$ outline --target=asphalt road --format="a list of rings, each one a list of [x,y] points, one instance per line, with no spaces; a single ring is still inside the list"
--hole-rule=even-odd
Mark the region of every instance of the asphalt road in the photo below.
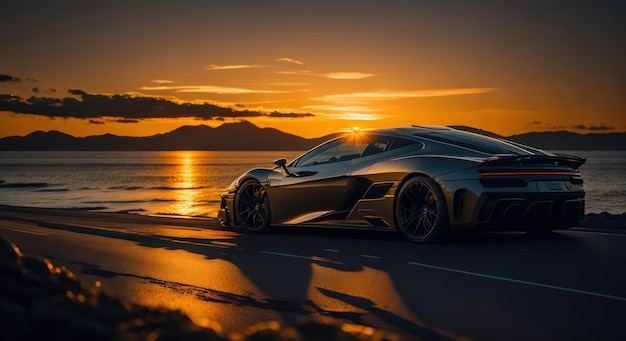
[[[274,228],[269,234],[253,235],[219,228],[215,221],[159,218],[120,214],[0,207],[0,232],[16,243],[23,252],[48,257],[56,266],[64,265],[86,282],[100,281],[105,290],[140,304],[180,309],[200,325],[211,325],[214,320],[227,332],[241,330],[257,322],[275,320],[288,323],[304,316],[329,316],[340,322],[369,326],[397,333],[408,339],[442,340],[467,338],[477,340],[626,340],[626,234],[571,230],[536,237],[518,233],[478,233],[459,236],[451,244],[417,245],[405,241],[394,233],[327,229]]]

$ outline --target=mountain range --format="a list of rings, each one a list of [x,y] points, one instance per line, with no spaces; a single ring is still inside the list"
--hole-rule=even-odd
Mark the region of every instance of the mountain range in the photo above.
[[[337,135],[333,134],[317,138],[308,139],[271,128],[260,128],[249,122],[245,121],[236,123],[227,123],[215,128],[204,125],[194,126],[184,126],[167,133],[144,137],[136,137],[120,136],[109,134],[84,137],[76,137],[57,131],[37,131],[25,136],[13,136],[0,139],[0,151],[97,151],[109,150],[122,151],[177,150],[254,151],[287,150],[306,150]],[[599,133],[581,134],[565,131],[543,132],[533,132],[505,137],[483,130],[462,126],[453,126],[454,128],[506,139],[536,147],[549,150],[626,150],[626,133]]]

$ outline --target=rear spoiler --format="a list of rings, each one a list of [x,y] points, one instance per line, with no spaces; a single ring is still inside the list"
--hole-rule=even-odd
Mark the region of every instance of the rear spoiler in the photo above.
[[[524,155],[502,154],[491,156],[479,166],[480,168],[487,167],[526,166],[530,166],[567,167],[573,169],[577,169],[585,163],[587,159],[572,155],[555,155],[551,156],[547,155]]]

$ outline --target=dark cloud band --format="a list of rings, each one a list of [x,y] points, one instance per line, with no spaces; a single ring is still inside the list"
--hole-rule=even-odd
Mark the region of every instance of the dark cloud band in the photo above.
[[[582,124],[578,124],[573,126],[574,129],[579,130],[599,131],[610,131],[615,129],[615,127],[613,126],[608,126],[603,124],[601,125],[595,126],[593,125],[589,126]]]
[[[32,96],[26,99],[19,96],[4,94],[0,94],[0,111],[7,111],[17,113],[39,115],[49,117],[86,119],[95,119],[105,117],[115,117],[123,119],[125,123],[143,119],[156,118],[168,118],[191,117],[207,119],[253,117],[273,117],[294,118],[315,116],[310,113],[283,113],[277,112],[267,113],[245,110],[235,110],[210,104],[177,103],[164,98],[129,95],[113,95],[91,94],[75,89],[67,90],[71,96],[63,98],[39,97]]]
[[[17,83],[21,82],[21,79],[19,78],[4,74],[0,74],[0,82],[13,82]]]

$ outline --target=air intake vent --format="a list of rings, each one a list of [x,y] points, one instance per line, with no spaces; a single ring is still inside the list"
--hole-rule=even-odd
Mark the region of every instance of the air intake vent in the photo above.
[[[392,186],[394,184],[390,183],[374,183],[376,184],[372,184],[366,193],[363,197],[363,199],[371,199],[382,198]]]

